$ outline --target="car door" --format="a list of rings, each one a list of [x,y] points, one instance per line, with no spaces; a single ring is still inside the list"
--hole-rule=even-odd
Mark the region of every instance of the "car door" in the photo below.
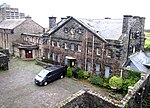
[[[48,82],[52,81],[53,76],[52,78],[52,72],[49,72],[46,77],[46,78]]]

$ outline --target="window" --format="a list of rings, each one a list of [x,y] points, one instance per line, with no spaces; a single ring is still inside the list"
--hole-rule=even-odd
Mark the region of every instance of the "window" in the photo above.
[[[91,50],[92,49],[88,48],[88,54],[91,54]]]
[[[105,67],[105,78],[109,78],[110,74],[110,67],[106,66]]]
[[[55,59],[55,55],[56,54],[52,53],[52,58],[53,62]]]
[[[91,63],[88,62],[87,67],[87,71],[90,72],[91,70]]]
[[[36,43],[38,43],[38,38],[36,38]]]
[[[66,42],[65,45],[65,49],[68,49],[67,44]]]
[[[60,55],[59,53],[57,59],[58,63],[60,63]]]
[[[78,45],[78,51],[81,52],[81,47],[82,46]]]
[[[96,70],[97,72],[100,71],[100,65],[98,64],[96,64]]]
[[[65,65],[68,65],[68,59],[65,58]]]
[[[54,45],[54,41],[52,41],[52,47],[56,46]]]
[[[100,55],[100,51],[98,47],[96,50],[97,55]]]
[[[78,62],[77,66],[81,68],[81,62]]]
[[[60,45],[58,41],[57,43],[57,47],[60,47]]]
[[[111,58],[111,51],[110,50],[106,50],[106,56],[109,58]]]
[[[74,44],[71,44],[71,50],[74,51]]]

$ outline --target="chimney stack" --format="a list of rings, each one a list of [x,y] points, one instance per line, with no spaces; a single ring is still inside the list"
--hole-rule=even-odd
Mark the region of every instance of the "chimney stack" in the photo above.
[[[49,29],[53,28],[56,24],[56,18],[58,17],[49,17]]]

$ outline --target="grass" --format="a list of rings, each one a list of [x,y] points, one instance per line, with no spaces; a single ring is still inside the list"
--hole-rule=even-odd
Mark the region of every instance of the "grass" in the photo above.
[[[145,33],[144,32],[145,36],[150,37],[150,33]]]
[[[146,39],[145,42],[144,48],[145,46],[145,48],[149,46],[150,46],[150,39]]]
[[[145,41],[144,49],[145,48],[149,46],[150,46],[150,38],[147,38]],[[145,33],[145,37],[150,37],[150,33]]]

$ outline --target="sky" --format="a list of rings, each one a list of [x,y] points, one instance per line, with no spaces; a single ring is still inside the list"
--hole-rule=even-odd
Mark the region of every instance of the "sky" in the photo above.
[[[48,20],[48,16],[49,17],[53,16],[58,18],[59,21],[61,17],[72,16],[78,18],[83,18],[98,19],[102,19],[106,17],[114,18],[119,19],[119,18],[123,18],[123,15],[129,15],[145,17],[146,18],[145,23],[145,29],[150,29],[150,16],[149,12],[150,8],[149,4],[149,0],[0,0],[0,4],[6,3],[9,5],[14,8],[19,8],[19,12],[22,12],[26,14],[24,15],[28,15],[31,16],[33,20],[45,28],[47,28],[49,24]]]

